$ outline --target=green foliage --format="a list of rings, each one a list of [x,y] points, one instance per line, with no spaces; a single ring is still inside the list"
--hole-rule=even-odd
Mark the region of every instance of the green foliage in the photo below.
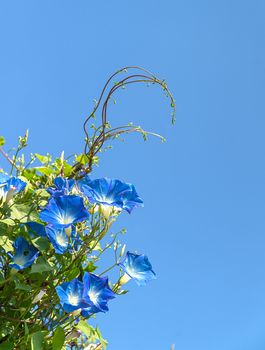
[[[39,257],[34,263],[31,268],[31,273],[38,273],[49,272],[53,270],[53,268],[43,257]]]
[[[42,350],[44,346],[44,337],[43,332],[39,331],[35,333],[31,336],[31,350]]]
[[[55,350],[61,350],[64,344],[65,340],[65,335],[64,331],[61,327],[57,327],[54,333],[52,343],[52,349]]]

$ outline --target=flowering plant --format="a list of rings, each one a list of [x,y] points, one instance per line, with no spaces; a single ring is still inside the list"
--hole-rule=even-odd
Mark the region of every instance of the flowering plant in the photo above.
[[[146,70],[136,67],[126,67],[114,73],[107,82],[93,111],[83,125],[86,136],[84,153],[76,155],[72,164],[63,155],[53,160],[50,155],[32,154],[28,162],[21,152],[27,145],[28,134],[19,138],[19,144],[14,154],[4,152],[4,137],[0,138],[0,152],[10,164],[10,172],[9,176],[2,168],[0,172],[0,349],[35,349],[99,349],[106,348],[107,342],[102,336],[98,327],[92,327],[89,320],[98,313],[108,311],[111,300],[127,292],[121,288],[131,278],[139,285],[144,285],[156,276],[147,257],[131,252],[125,253],[125,245],[121,245],[118,236],[126,231],[110,233],[110,229],[122,211],[130,213],[137,207],[143,206],[143,201],[132,184],[115,179],[102,178],[94,179],[90,175],[94,164],[98,163],[98,153],[103,151],[106,142],[131,132],[140,132],[146,140],[148,132],[131,124],[112,129],[106,118],[107,105],[113,93],[129,84],[141,82],[160,85],[170,99],[172,108],[175,109],[174,101],[165,83]],[[99,263],[108,249],[114,249],[115,263],[102,272]],[[102,117],[99,126],[92,124],[93,135],[89,136],[87,128],[88,123],[98,110],[102,102]],[[111,269],[116,269],[117,278],[113,281],[109,281],[107,274]],[[113,78],[124,72],[126,76],[117,82],[112,83]],[[127,74],[129,69],[137,69],[141,72],[131,75]],[[104,94],[108,94],[104,102]]]

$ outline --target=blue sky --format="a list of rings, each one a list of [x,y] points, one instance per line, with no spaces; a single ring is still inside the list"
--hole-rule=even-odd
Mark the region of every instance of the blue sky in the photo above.
[[[167,81],[177,101],[177,121],[175,127],[170,126],[170,105],[158,88],[130,87],[117,95],[117,104],[110,107],[109,118],[115,126],[132,121],[164,135],[168,141],[164,144],[153,138],[145,144],[139,136],[129,136],[124,143],[115,142],[114,149],[103,156],[99,168],[95,170],[94,177],[107,176],[134,183],[146,206],[134,211],[130,216],[124,214],[116,225],[117,229],[126,226],[129,232],[124,238],[130,250],[147,253],[159,278],[142,289],[130,282],[131,293],[112,302],[109,313],[98,318],[103,333],[109,341],[109,350],[168,350],[173,342],[178,350],[260,350],[265,348],[265,186],[264,137],[265,1],[228,0],[218,1],[195,0],[89,1],[48,0],[44,1],[16,0],[0,2],[0,28],[1,44],[0,67],[0,96],[1,134],[6,136],[8,148],[15,145],[17,137],[30,128],[30,144],[29,151],[57,155],[63,148],[68,155],[81,151],[83,144],[82,123],[109,74],[125,65],[140,65],[152,70]]]

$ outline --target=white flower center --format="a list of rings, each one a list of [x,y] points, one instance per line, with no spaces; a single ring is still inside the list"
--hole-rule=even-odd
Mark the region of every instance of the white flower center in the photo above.
[[[59,222],[64,225],[67,225],[72,223],[73,222],[73,218],[72,217],[67,215],[64,215],[59,217]]]
[[[68,241],[67,237],[66,237],[61,233],[59,232],[56,236],[56,240],[59,245],[64,246],[68,245]]]
[[[69,304],[74,305],[72,306],[77,306],[79,301],[79,297],[77,295],[71,294],[70,294],[68,298],[69,302]]]
[[[93,290],[92,290],[90,291],[89,291],[88,295],[90,299],[93,303],[94,304],[96,305],[97,303],[98,298],[99,294],[100,293],[98,293]]]
[[[107,203],[108,204],[112,204],[113,203],[113,199],[111,197],[107,197],[103,196],[101,197],[101,201]]]
[[[139,276],[139,272],[135,271],[133,268],[127,267],[126,268],[126,272],[133,278],[138,278]]]
[[[14,263],[20,266],[24,265],[26,262],[27,261],[25,257],[23,256],[17,256],[19,257],[15,257],[13,261]]]

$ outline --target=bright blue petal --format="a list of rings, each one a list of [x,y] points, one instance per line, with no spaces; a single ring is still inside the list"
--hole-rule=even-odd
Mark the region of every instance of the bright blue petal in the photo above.
[[[30,229],[30,233],[33,232],[33,233],[39,235],[37,236],[45,237],[46,235],[45,226],[36,222],[29,222],[26,224]]]
[[[83,200],[81,197],[73,195],[64,195],[66,196],[55,197],[50,199],[49,203],[47,205],[42,211],[40,215],[41,220],[50,224],[57,228],[65,228],[70,226],[74,223],[80,222],[86,220],[89,216],[88,212],[84,206]]]
[[[90,273],[85,272],[83,279],[84,286],[83,297],[84,299],[90,306],[89,310],[85,310],[85,313],[89,313],[104,312],[108,311],[107,302],[111,299],[115,298],[115,294],[110,288],[108,284],[108,278],[104,277],[100,277]]]
[[[86,175],[80,179],[76,181],[77,188],[82,192],[83,192],[83,186],[85,186],[89,185],[89,184],[91,181],[90,177],[87,175]]]
[[[58,177],[54,179],[54,182],[55,188],[51,187],[46,189],[48,193],[49,193],[53,196],[57,196],[68,195],[72,189],[75,183],[75,180],[71,179],[67,179],[60,177]]]
[[[55,288],[58,296],[60,300],[60,303],[65,311],[67,312],[71,312],[78,309],[88,307],[88,304],[84,302],[82,298],[84,286],[82,282],[77,279],[73,279],[72,281],[68,282],[66,282]]]
[[[37,249],[32,245],[27,242],[23,237],[18,237],[13,244],[13,246],[15,249],[15,254],[9,253],[10,258],[11,257],[13,261],[9,266],[18,270],[21,270],[32,265],[36,258],[38,257],[39,253]]]
[[[47,226],[46,227],[46,234],[48,238],[52,244],[57,254],[62,254],[67,251],[71,252],[73,251],[77,251],[83,242],[76,231],[75,225],[71,227],[71,233],[70,237],[67,235],[64,228],[57,228],[50,225],[49,225]]]
[[[133,185],[128,183],[124,183],[119,180],[115,179],[102,178],[100,179],[96,179],[87,183],[83,184],[81,187],[82,192],[87,196],[91,203],[93,203],[112,206],[121,209],[125,210],[130,213],[134,207],[143,206],[143,201],[138,195]]]
[[[25,189],[26,185],[26,182],[25,182],[20,179],[15,177],[11,177],[7,182],[8,189],[12,189],[15,193],[18,193]]]
[[[65,232],[65,229],[63,228],[56,228],[51,226],[47,226],[46,229],[46,233],[48,238],[52,244],[57,254],[62,254],[68,249],[69,245],[69,238]]]
[[[12,199],[15,194],[20,192],[25,189],[27,183],[23,181],[18,178],[14,177],[9,178],[8,176],[4,174],[0,174],[0,199],[3,201],[8,202]]]
[[[123,262],[118,265],[124,270],[124,272],[127,274],[133,279],[135,280],[138,285],[144,285],[151,280],[156,279],[156,276],[148,259],[146,255],[140,255],[127,252],[126,256]]]

